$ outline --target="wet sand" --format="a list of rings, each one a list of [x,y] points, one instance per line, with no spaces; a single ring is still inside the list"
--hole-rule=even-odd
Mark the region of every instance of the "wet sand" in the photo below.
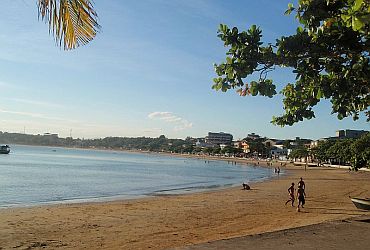
[[[318,168],[310,168],[305,172],[302,167],[290,167],[287,175],[268,181],[251,185],[252,190],[246,191],[239,187],[193,194],[161,196],[142,199],[97,203],[69,204],[24,208],[0,209],[0,247],[4,249],[25,249],[40,248],[53,249],[57,248],[72,249],[163,249],[189,246],[202,243],[293,228],[331,221],[342,220],[370,213],[356,209],[347,196],[370,197],[370,172],[350,172],[340,169]],[[306,183],[307,202],[305,208],[300,212],[288,205],[283,205],[288,198],[287,189],[291,182],[297,182],[302,175]],[[277,237],[276,241],[282,240]]]

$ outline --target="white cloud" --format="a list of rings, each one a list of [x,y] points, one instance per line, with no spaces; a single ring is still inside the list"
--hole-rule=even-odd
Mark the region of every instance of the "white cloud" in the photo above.
[[[153,112],[148,115],[148,118],[155,120],[161,120],[168,123],[174,123],[175,127],[174,126],[174,131],[179,131],[191,128],[193,125],[193,124],[185,119],[180,117],[176,115],[171,112],[160,112],[156,111],[158,112]]]

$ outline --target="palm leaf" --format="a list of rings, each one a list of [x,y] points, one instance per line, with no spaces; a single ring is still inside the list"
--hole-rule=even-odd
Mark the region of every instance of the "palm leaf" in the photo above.
[[[49,25],[49,32],[53,33],[56,41],[59,46],[63,46],[65,50],[73,49],[81,45],[84,45],[93,40],[100,28],[100,26],[97,21],[98,16],[97,15],[90,0],[38,0],[39,17]]]

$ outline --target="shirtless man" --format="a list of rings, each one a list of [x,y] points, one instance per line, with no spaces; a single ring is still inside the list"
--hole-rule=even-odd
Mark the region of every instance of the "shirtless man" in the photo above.
[[[298,183],[298,187],[302,187],[303,190],[305,190],[305,182],[304,182],[302,177],[301,177],[299,182]]]
[[[290,201],[292,204],[291,203],[292,207],[294,207],[294,203],[295,199],[294,195],[295,191],[294,187],[294,183],[292,183],[290,187],[288,189],[289,196],[289,200],[287,200],[285,204],[286,206]]]
[[[305,203],[305,197],[306,195],[303,187],[301,186],[303,185],[299,185],[297,191],[298,207],[298,212],[300,207],[304,208],[303,206]]]

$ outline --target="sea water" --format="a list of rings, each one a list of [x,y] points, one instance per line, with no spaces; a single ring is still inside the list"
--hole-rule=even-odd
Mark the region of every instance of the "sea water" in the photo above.
[[[242,164],[232,164],[231,162],[167,156],[159,154],[137,153],[114,151],[93,150],[30,146],[11,145],[11,153],[7,155],[0,155],[0,208],[9,207],[61,203],[66,203],[137,198],[153,195],[170,194],[177,194],[239,185],[243,182],[252,182],[261,181],[272,177],[273,173],[270,169],[250,166]]]

